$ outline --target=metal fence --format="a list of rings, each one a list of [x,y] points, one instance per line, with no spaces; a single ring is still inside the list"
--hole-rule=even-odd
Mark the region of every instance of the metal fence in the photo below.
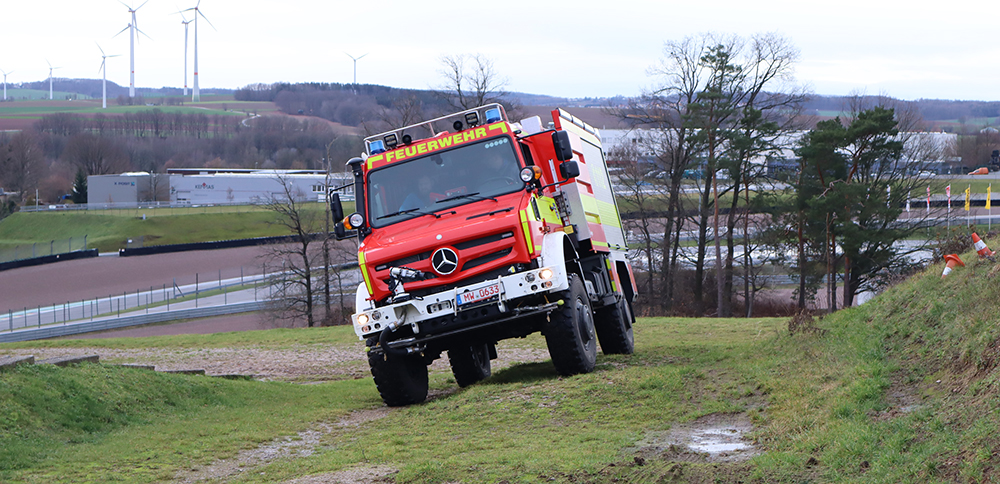
[[[67,239],[52,240],[48,242],[41,242],[30,244],[17,245],[13,247],[0,248],[0,263],[12,261],[66,253],[83,250],[87,249],[87,235],[80,237],[71,237]]]
[[[264,287],[258,295],[258,283],[263,282],[270,274],[244,275],[242,266],[239,276],[223,279],[220,270],[217,278],[203,278],[201,274],[196,274],[196,283],[178,287],[176,282],[112,294],[102,297],[38,306],[7,309],[6,314],[0,314],[0,329],[11,331],[19,328],[34,327],[78,321],[92,321],[96,319],[117,318],[139,312],[144,313],[169,312],[188,307],[197,308],[206,304],[225,306],[235,302],[260,301],[270,296],[270,288]],[[253,286],[239,298],[230,293],[242,291],[245,286]],[[207,292],[211,293],[213,301],[204,301]]]
[[[223,276],[223,270],[212,274],[196,273],[194,284],[177,285],[176,278],[170,283],[99,297],[32,307],[6,308],[4,313],[0,313],[0,331],[13,333],[18,330],[67,325],[71,326],[83,324],[89,328],[94,322],[132,318],[136,321],[147,321],[137,316],[161,314],[159,321],[181,319],[181,315],[171,318],[169,314],[180,314],[189,309],[235,306],[234,312],[241,312],[249,304],[261,303],[274,298],[277,290],[274,283],[288,273],[263,271],[257,274],[245,274],[244,267],[239,267],[239,275]],[[341,286],[336,288],[336,296],[340,297],[345,288],[352,289],[357,283],[356,278],[350,277]],[[330,267],[336,271],[357,268],[357,261]],[[314,297],[322,297],[318,290]]]

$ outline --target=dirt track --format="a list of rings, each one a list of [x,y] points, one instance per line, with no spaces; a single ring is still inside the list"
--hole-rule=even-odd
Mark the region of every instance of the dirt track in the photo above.
[[[258,246],[231,249],[126,257],[102,257],[64,262],[16,269],[0,272],[0,312],[88,299],[154,288],[169,287],[175,280],[178,285],[195,283],[196,273],[200,282],[217,281],[220,269],[223,278],[240,277],[241,265],[244,275],[261,274],[261,262],[256,258],[264,252]]]

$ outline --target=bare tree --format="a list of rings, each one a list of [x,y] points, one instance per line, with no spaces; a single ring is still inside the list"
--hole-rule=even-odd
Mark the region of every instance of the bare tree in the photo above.
[[[659,184],[656,178],[663,173],[654,169],[644,160],[644,154],[637,144],[626,142],[608,149],[608,158],[620,164],[620,169],[615,176],[616,195],[628,208],[631,216],[623,221],[624,227],[631,237],[637,237],[629,242],[639,244],[638,258],[642,259],[639,264],[645,273],[645,278],[639,282],[641,289],[639,293],[647,304],[654,293],[653,285],[658,273],[656,247],[653,234],[657,229],[656,222],[656,203],[662,193],[658,192]]]
[[[285,228],[296,239],[290,243],[267,246],[264,258],[267,271],[272,274],[268,281],[271,288],[271,305],[280,319],[305,320],[308,327],[316,326],[314,308],[320,285],[315,274],[313,265],[321,261],[322,244],[313,244],[321,238],[314,234],[323,230],[326,213],[319,207],[305,203],[306,197],[287,177],[277,176],[282,192],[271,197],[264,206],[277,217],[273,223]]]
[[[391,107],[379,105],[376,115],[373,119],[363,119],[361,123],[365,130],[366,134],[370,135],[415,124],[424,119],[423,108],[423,104],[416,96],[411,95],[393,100]]]
[[[520,107],[511,97],[506,88],[509,81],[496,70],[493,60],[482,54],[472,54],[448,55],[441,58],[442,69],[438,71],[444,80],[438,90],[452,108],[456,110],[465,110],[491,103],[503,103],[509,118],[518,120]]]
[[[631,101],[625,106],[611,110],[614,114],[637,128],[645,128],[650,135],[637,141],[645,151],[652,153],[653,168],[662,173],[659,190],[666,193],[667,204],[663,227],[663,236],[659,245],[662,254],[660,262],[659,281],[660,304],[662,312],[669,312],[674,308],[676,276],[680,270],[680,238],[684,223],[684,212],[681,189],[685,173],[691,165],[695,153],[689,138],[692,129],[684,122],[689,113],[689,107],[698,95],[703,68],[699,61],[707,40],[703,37],[688,37],[679,42],[669,41],[664,48],[664,57],[650,71],[650,75],[657,77],[659,85],[654,89]],[[701,291],[695,288],[695,295]]]
[[[29,189],[36,187],[45,166],[43,152],[38,142],[37,135],[30,131],[22,131],[10,137],[7,143],[0,142],[0,179],[3,183],[6,191],[18,192],[22,201],[26,199]]]
[[[64,158],[82,167],[87,175],[102,175],[125,171],[129,167],[127,155],[113,139],[83,133],[74,136],[69,139],[63,154]]]

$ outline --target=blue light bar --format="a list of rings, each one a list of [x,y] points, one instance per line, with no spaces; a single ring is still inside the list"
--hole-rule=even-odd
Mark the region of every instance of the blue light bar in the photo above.
[[[386,151],[383,140],[374,140],[369,143],[369,150],[371,155],[382,153]]]
[[[487,124],[491,123],[498,122],[502,120],[500,109],[496,108],[486,110],[485,115]]]

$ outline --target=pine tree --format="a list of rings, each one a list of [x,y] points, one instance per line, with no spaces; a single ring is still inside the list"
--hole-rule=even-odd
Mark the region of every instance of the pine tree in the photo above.
[[[87,193],[88,190],[87,185],[87,178],[85,173],[81,168],[77,173],[75,177],[72,192],[72,201],[77,204],[82,204],[87,203],[88,194]]]

